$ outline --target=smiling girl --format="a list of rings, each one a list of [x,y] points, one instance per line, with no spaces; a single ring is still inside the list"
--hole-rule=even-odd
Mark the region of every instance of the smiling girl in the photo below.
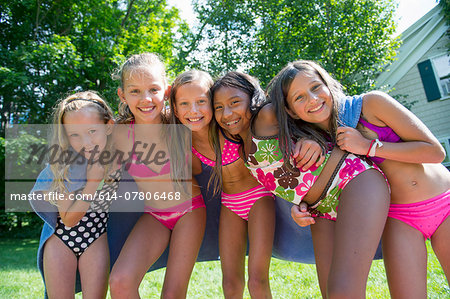
[[[130,161],[125,167],[136,183],[140,194],[166,194],[169,200],[157,199],[145,202],[144,214],[140,217],[127,239],[111,272],[110,287],[112,298],[139,298],[139,286],[147,270],[160,256],[169,244],[169,253],[163,288],[161,293],[161,297],[186,297],[189,280],[201,243],[205,226],[205,206],[199,189],[195,181],[188,193],[192,193],[192,198],[184,196],[178,200],[170,200],[169,195],[173,190],[175,180],[190,180],[191,173],[183,177],[179,176],[177,161],[186,164],[186,153],[177,159],[172,153],[183,147],[184,139],[176,140],[167,133],[167,118],[163,111],[165,107],[164,101],[169,93],[170,89],[166,81],[165,69],[163,64],[155,54],[143,53],[129,58],[122,67],[120,73],[121,84],[118,93],[121,103],[119,109],[119,122],[126,125],[118,128],[116,137],[119,149],[130,154]],[[146,163],[141,158],[139,152],[149,152],[145,145],[152,145],[153,152],[171,153],[169,159],[165,156],[162,164]],[[173,146],[168,145],[172,140]]]
[[[426,298],[427,286],[427,252],[424,240],[429,239],[448,280],[450,276],[450,218],[450,174],[440,162],[446,157],[443,148],[427,127],[412,113],[384,92],[375,91],[352,97],[344,97],[339,83],[317,64],[311,61],[300,60],[288,64],[274,79],[273,99],[279,104],[280,110],[286,109],[292,117],[298,117],[306,126],[308,122],[317,130],[326,133],[340,148],[359,155],[365,155],[380,167],[388,178],[391,189],[391,203],[385,229],[383,235],[383,254],[391,296],[395,298]],[[300,226],[310,224],[311,219],[299,209],[293,212]],[[344,126],[338,127],[338,119]]]
[[[242,297],[245,284],[245,259],[248,235],[249,248],[248,269],[248,287],[251,296],[257,298],[270,298],[271,294],[268,275],[275,227],[275,207],[273,195],[255,180],[245,166],[243,158],[244,154],[241,144],[242,140],[238,135],[240,131],[248,128],[250,121],[248,109],[250,99],[246,90],[247,86],[245,81],[225,76],[216,81],[211,89],[214,110],[215,122],[213,122],[213,142],[216,162],[211,180],[218,181],[222,188],[222,203],[219,228],[219,244],[223,277],[223,286],[225,297]]]
[[[364,297],[365,284],[372,259],[375,253],[387,214],[388,194],[386,182],[378,170],[356,156],[342,154],[342,158],[330,183],[323,182],[323,197],[314,198],[314,206],[317,217],[318,229],[312,231],[314,251],[321,290],[324,297],[327,297],[327,287],[331,297],[338,294],[350,297]],[[319,175],[333,158],[327,153],[327,165],[322,165],[323,159],[316,160],[318,156],[313,154],[314,147],[308,148],[311,153],[307,155],[316,164],[307,170],[299,169],[293,165],[292,155],[283,155],[282,144],[294,147],[294,141],[297,140],[297,144],[309,144],[312,139],[320,141],[320,136],[312,130],[298,128],[295,133],[285,139],[280,136],[281,127],[286,128],[286,124],[280,122],[271,103],[267,103],[257,80],[249,75],[237,72],[230,72],[221,78],[224,88],[213,89],[214,103],[219,124],[229,130],[243,141],[245,158],[247,162],[247,166],[258,180],[268,190],[288,201],[296,203],[304,199],[319,181]],[[354,216],[349,208],[355,201],[371,211],[370,216]],[[370,193],[364,200],[360,200],[360,192],[364,189]],[[356,228],[352,226],[352,220],[365,224]],[[358,237],[358,242],[350,242],[351,237]],[[310,140],[305,143],[305,138]]]
[[[81,160],[88,163],[70,165],[62,162],[62,158],[42,171],[37,180],[36,184],[31,192],[58,192],[64,194],[64,199],[53,203],[57,208],[57,213],[47,212],[49,207],[33,206],[40,217],[45,221],[38,253],[38,264],[45,281],[46,291],[50,298],[69,298],[74,297],[77,270],[80,276],[83,297],[102,298],[106,297],[109,263],[108,247],[106,233],[109,207],[110,201],[102,200],[98,193],[114,192],[120,178],[120,170],[116,170],[112,165],[101,165],[97,158],[104,152],[112,149],[111,133],[112,129],[113,115],[109,105],[94,92],[88,91],[76,93],[58,102],[54,114],[54,134],[52,142],[59,145],[57,153],[72,152],[80,156]],[[73,200],[74,197],[80,200]]]

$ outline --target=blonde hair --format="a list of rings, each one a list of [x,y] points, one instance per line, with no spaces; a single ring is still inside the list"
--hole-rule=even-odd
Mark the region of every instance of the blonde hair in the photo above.
[[[197,83],[207,88],[208,88],[208,97],[210,100],[210,105],[212,101],[210,91],[211,86],[213,85],[213,81],[211,77],[207,72],[196,70],[190,70],[181,74],[174,80],[169,97],[170,113],[169,120],[170,118],[170,124],[177,124],[170,126],[168,145],[170,155],[173,159],[173,164],[174,164],[172,176],[174,178],[185,177],[186,153],[183,151],[192,147],[192,140],[187,140],[186,136],[191,136],[190,131],[187,127],[185,127],[175,115],[176,97],[176,93],[181,86],[191,83]],[[191,162],[188,160],[188,169],[192,167]]]
[[[167,80],[165,67],[161,59],[156,54],[152,53],[142,53],[133,55],[126,60],[121,66],[112,76],[114,80],[120,80],[120,88],[122,88],[123,90],[125,79],[133,74],[133,73],[141,71],[144,69],[153,68],[160,68],[160,74],[163,79],[164,83],[167,84]],[[126,103],[120,101],[118,107],[118,117],[117,122],[121,124],[131,123],[134,119],[134,116]],[[168,123],[168,118],[164,112],[162,115],[163,123]]]
[[[54,108],[53,117],[53,130],[51,140],[51,145],[57,145],[56,157],[63,157],[64,153],[70,152],[70,144],[63,126],[64,120],[66,113],[88,108],[93,109],[98,113],[99,117],[106,124],[111,120],[113,120],[113,114],[112,110],[106,102],[94,91],[87,91],[83,92],[78,92],[58,101]],[[70,164],[58,159],[58,161],[50,164],[50,168],[53,174],[53,181],[50,189],[53,191],[66,193],[68,191],[65,185],[65,182],[70,182],[68,175]],[[108,136],[108,141],[106,146],[106,150],[112,150],[111,136]],[[108,173],[108,167],[105,167],[105,174]]]
[[[169,97],[169,104],[171,113],[170,116],[170,123],[175,124],[181,124],[181,123],[174,113],[176,104],[176,94],[179,88],[187,84],[193,83],[197,83],[204,87],[208,88],[208,98],[212,101],[210,90],[214,82],[210,75],[206,72],[198,70],[189,70],[177,76],[177,77],[174,81],[171,86],[171,91]]]

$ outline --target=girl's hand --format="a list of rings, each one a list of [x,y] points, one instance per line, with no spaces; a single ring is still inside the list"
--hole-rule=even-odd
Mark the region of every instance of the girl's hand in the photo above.
[[[298,140],[293,151],[293,158],[295,159],[297,168],[298,168],[304,171],[308,170],[314,163],[317,167],[321,165],[325,159],[321,146],[315,141],[301,138],[303,139]]]
[[[337,135],[336,142],[340,149],[356,154],[362,155],[366,155],[368,153],[371,142],[371,140],[367,139],[357,130],[353,128],[349,127],[339,127],[337,130]]]
[[[303,202],[302,202],[298,205],[293,205],[291,209],[291,216],[293,219],[299,226],[304,227],[308,226],[312,224],[315,224],[315,220],[307,210],[307,204]]]

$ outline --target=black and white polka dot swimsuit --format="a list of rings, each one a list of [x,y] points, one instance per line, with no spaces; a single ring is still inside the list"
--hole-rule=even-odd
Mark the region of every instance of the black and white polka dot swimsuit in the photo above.
[[[89,208],[83,217],[75,226],[71,227],[65,226],[60,217],[58,215],[55,235],[58,237],[73,251],[78,259],[90,245],[104,233],[105,233],[107,228],[108,214],[109,207],[111,203],[111,200],[100,200],[97,196],[91,203]],[[112,182],[104,183],[102,189],[96,192],[107,193],[112,193],[116,192],[121,176],[121,171],[120,169],[110,175]]]

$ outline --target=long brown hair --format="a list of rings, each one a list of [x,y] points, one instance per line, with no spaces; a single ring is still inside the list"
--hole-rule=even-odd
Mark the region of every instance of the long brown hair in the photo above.
[[[304,137],[315,140],[321,145],[323,149],[327,148],[327,135],[331,142],[335,143],[336,136],[336,132],[338,125],[338,100],[344,96],[341,84],[330,76],[331,75],[315,62],[306,60],[301,60],[288,63],[270,82],[267,89],[268,96],[274,107],[279,124],[279,133],[280,147],[285,161],[290,160],[285,157],[290,157],[292,153],[292,141]],[[332,100],[332,110],[329,122],[329,131],[327,132],[312,124],[299,119],[292,118],[285,110],[289,108],[287,100],[287,95],[293,80],[299,72],[318,76],[330,91]]]
[[[213,104],[214,100],[214,94],[221,88],[226,87],[239,89],[248,95],[250,99],[250,104],[249,108],[252,118],[259,108],[263,105],[266,100],[263,90],[261,88],[258,80],[250,75],[234,71],[233,71],[226,74],[215,82],[211,90],[212,99],[211,103]],[[208,186],[211,184],[214,186],[222,186],[222,150],[220,146],[220,141],[218,132],[219,126],[215,118],[211,121],[212,133],[211,140],[216,157],[216,163],[209,181]],[[236,139],[241,141],[239,136],[232,136]]]

